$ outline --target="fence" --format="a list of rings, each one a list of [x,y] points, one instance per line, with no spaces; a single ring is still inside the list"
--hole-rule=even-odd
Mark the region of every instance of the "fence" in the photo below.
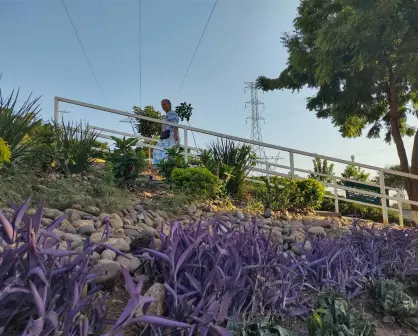
[[[348,165],[353,164],[357,167],[373,170],[378,172],[379,180],[379,184],[362,182],[362,185],[371,187],[367,190],[355,188],[335,183],[323,182],[324,186],[333,190],[333,195],[325,195],[329,198],[334,199],[335,203],[335,211],[339,213],[339,202],[344,201],[382,209],[383,223],[388,223],[388,200],[396,201],[398,205],[398,209],[392,209],[399,212],[399,224],[403,227],[403,204],[418,205],[418,202],[404,199],[401,198],[401,190],[389,187],[385,185],[385,174],[394,175],[414,179],[418,179],[418,175],[395,171],[365,164],[355,163],[351,161],[336,158],[298,150],[238,137],[180,124],[176,124],[110,108],[59,97],[55,97],[54,104],[54,121],[59,122],[59,104],[60,102],[79,106],[139,120],[143,120],[173,126],[183,130],[183,146],[186,163],[190,157],[198,157],[198,155],[189,154],[189,150],[197,152],[202,150],[189,146],[188,135],[189,132],[194,132],[198,134],[203,134],[215,137],[276,150],[289,153],[289,166],[258,160],[254,161],[260,166],[251,168],[252,172],[260,173],[266,175],[268,180],[272,176],[279,176],[294,179],[303,179],[303,177],[297,176],[296,173],[314,174],[320,176],[353,183],[359,183],[356,181],[341,177],[337,177],[311,171],[295,166],[295,155],[313,158],[319,157],[320,159]],[[146,138],[138,135],[95,126],[90,127],[99,132],[101,138],[111,139],[110,135],[102,134],[106,133],[138,138],[139,143],[141,146],[153,149],[163,149],[143,141],[148,141],[153,142],[155,139]],[[342,190],[349,193],[366,196],[370,198],[380,198],[380,204],[372,204],[360,200],[344,198],[338,195],[338,190]],[[274,168],[289,169],[289,174],[278,173]],[[390,196],[387,191],[396,191],[396,196]],[[265,169],[258,167],[265,166]],[[369,190],[379,190],[378,192]]]

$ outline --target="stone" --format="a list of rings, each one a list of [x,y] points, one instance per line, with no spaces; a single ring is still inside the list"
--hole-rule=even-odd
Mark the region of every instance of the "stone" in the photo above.
[[[193,204],[189,206],[187,211],[189,215],[193,215],[195,214],[197,210],[196,205]]]
[[[103,241],[104,240],[106,239],[104,233],[99,231],[94,233],[90,236],[90,240],[92,243],[96,243],[101,241],[103,237]]]
[[[281,221],[277,220],[273,220],[275,221],[272,221],[271,226],[277,228],[281,227],[282,225]]]
[[[166,290],[163,284],[157,283],[156,283],[152,286],[151,286],[144,296],[148,296],[152,297],[157,301],[151,302],[146,312],[148,316],[149,315],[162,316],[164,312],[164,306],[166,295]],[[143,315],[142,308],[141,306],[135,313],[135,316],[138,316]]]
[[[135,229],[125,229],[127,228],[123,229],[124,232],[126,236],[128,236],[132,238],[138,238],[140,235],[139,231]]]
[[[142,232],[138,232],[138,237],[133,239],[131,244],[130,246],[131,250],[138,250],[142,248],[149,248],[151,244],[153,235],[151,233],[144,231],[140,231]]]
[[[303,232],[297,231],[293,231],[290,235],[289,237],[285,237],[284,240],[290,242],[290,243],[301,242],[305,240],[305,236]]]
[[[114,248],[122,252],[128,252],[130,251],[130,247],[128,243],[122,238],[111,238],[108,240],[108,244],[110,245]]]
[[[125,238],[124,228],[123,230],[122,228],[117,230],[116,230],[110,235],[114,238]]]
[[[55,220],[56,219],[64,215],[64,212],[61,211],[56,209],[44,208],[43,215],[44,217]]]
[[[110,214],[102,213],[98,216],[97,220],[101,223],[103,222],[106,217],[110,217]]]
[[[155,228],[159,228],[164,224],[164,220],[163,218],[158,216],[159,217],[154,218],[154,223],[153,227]]]
[[[331,228],[332,226],[332,222],[329,220],[321,220],[314,222],[314,224],[315,226],[319,226],[325,228]]]
[[[122,220],[124,227],[129,226],[133,226],[134,221],[131,218],[123,217]]]
[[[92,269],[92,273],[98,274],[94,281],[98,284],[103,285],[105,289],[112,289],[117,283],[121,277],[121,269],[120,264],[114,261],[106,260],[99,260],[96,265]]]
[[[117,255],[116,252],[112,251],[113,250],[105,249],[100,255],[100,259],[103,260],[108,260],[113,261],[115,260]]]
[[[169,220],[169,217],[168,216],[164,211],[160,210],[156,210],[156,213],[161,217],[166,220]]]
[[[70,221],[64,220],[61,224],[59,228],[64,231],[68,233],[76,234],[77,233],[77,229],[69,222]]]
[[[309,228],[307,232],[312,235],[317,236],[325,237],[326,235],[326,233],[323,227],[319,226],[314,226],[310,228]]]
[[[238,210],[235,212],[235,216],[240,220],[244,220],[245,218],[245,216],[242,211]]]
[[[145,224],[149,227],[153,228],[154,223],[153,220],[152,221],[149,217],[145,217],[143,221],[144,221]]]
[[[63,240],[71,242],[78,242],[76,241],[82,242],[82,238],[79,235],[75,234],[68,233],[64,233],[63,236]]]
[[[100,209],[96,207],[92,206],[88,206],[85,208],[85,212],[86,212],[93,215],[98,216],[100,215]]]
[[[87,224],[89,225],[85,225],[79,228],[79,233],[83,235],[90,235],[97,231],[96,230],[95,226],[92,224]]]
[[[94,224],[93,220],[84,220],[81,219],[73,221],[72,225],[76,228],[78,228],[78,229],[84,226],[93,225],[94,225]]]
[[[127,258],[121,255],[117,256],[116,261],[117,262],[122,265],[126,267],[131,274],[141,266],[141,260],[131,254],[126,254],[130,259]]]
[[[45,217],[41,219],[41,224],[45,226],[49,226],[54,220],[49,218],[45,218]]]
[[[98,262],[96,261],[100,260],[100,256],[97,252],[93,252],[91,258],[92,260]]]
[[[266,209],[265,214],[264,212],[263,217],[267,219],[267,218],[271,218],[272,216],[272,211],[270,209]]]
[[[122,220],[120,216],[114,213],[110,215],[110,226],[115,230],[123,228],[123,224]]]

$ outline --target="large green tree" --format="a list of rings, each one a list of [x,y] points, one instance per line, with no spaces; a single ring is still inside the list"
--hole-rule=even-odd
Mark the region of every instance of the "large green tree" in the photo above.
[[[308,99],[307,108],[315,112],[318,118],[329,119],[338,128],[343,137],[352,138],[361,136],[365,131],[368,138],[378,138],[382,136],[386,142],[395,142],[402,171],[418,174],[418,138],[416,129],[407,125],[407,116],[416,117],[418,104],[418,1],[414,0],[301,0],[294,24],[294,31],[283,36],[282,40],[289,53],[287,66],[276,79],[269,79],[263,76],[258,78],[258,86],[265,91],[279,89],[301,90],[303,87],[316,88],[318,93]],[[405,184],[410,199],[418,201],[418,180],[406,179]],[[410,162],[403,141],[404,136],[415,136]],[[412,207],[417,216],[418,207]]]
[[[135,127],[137,131],[141,136],[150,138],[154,138],[160,135],[162,127],[161,124],[145,120],[135,119],[136,124]],[[133,108],[133,112],[137,115],[161,120],[162,116],[161,112],[157,111],[153,106],[146,106],[143,110],[139,107],[135,106]]]
[[[308,175],[310,176],[308,177],[315,179],[319,181],[323,181],[329,183],[333,182],[336,179],[330,176],[334,176],[334,163],[328,164],[328,160],[324,159],[324,160],[318,157],[314,157],[316,158],[312,160],[313,164],[313,168],[315,173]],[[330,175],[328,176],[324,176],[316,174],[314,174],[317,173],[323,174]]]

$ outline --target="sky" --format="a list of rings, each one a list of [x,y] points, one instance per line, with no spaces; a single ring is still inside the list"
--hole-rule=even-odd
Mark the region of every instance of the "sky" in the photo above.
[[[250,137],[251,123],[246,118],[251,116],[251,108],[245,104],[250,98],[250,91],[245,92],[245,82],[254,81],[258,76],[277,77],[286,66],[287,51],[280,42],[281,35],[292,30],[292,22],[296,15],[298,1],[282,0],[219,0],[191,67],[179,94],[178,90],[214,4],[214,0],[142,0],[142,14],[139,15],[139,0],[64,0],[76,28],[97,79],[96,81],[77,39],[61,0],[0,0],[0,29],[2,33],[0,58],[1,88],[4,95],[20,87],[22,100],[28,95],[41,96],[42,118],[52,119],[54,97],[58,96],[130,112],[134,105],[151,105],[160,109],[161,98],[169,98],[175,106],[185,101],[194,107],[191,126],[246,138]],[[315,91],[305,89],[296,94],[290,91],[259,92],[259,98],[265,105],[259,109],[264,120],[261,124],[263,141],[272,144],[349,160],[354,154],[357,162],[378,166],[398,163],[395,147],[384,144],[383,140],[355,139],[344,139],[328,120],[318,120],[313,112],[306,111],[305,99]],[[130,125],[122,122],[123,118],[94,110],[61,103],[60,110],[70,111],[63,117],[72,120],[83,119],[92,125],[130,132]],[[297,156],[294,165],[307,169],[312,169],[311,159]],[[195,134],[197,145],[204,148],[213,138]],[[279,164],[288,165],[288,154],[281,151]],[[411,154],[412,139],[405,139],[407,150]],[[277,151],[268,151],[268,155],[277,156]],[[336,170],[338,174],[344,167],[337,165]]]

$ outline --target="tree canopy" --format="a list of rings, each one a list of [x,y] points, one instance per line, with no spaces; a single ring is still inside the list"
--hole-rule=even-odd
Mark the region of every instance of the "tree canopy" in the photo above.
[[[329,164],[327,160],[322,160],[318,157],[316,157],[316,158],[312,160],[313,164],[314,172],[317,173],[329,175],[334,176],[334,165],[333,163]],[[319,181],[325,181],[323,182],[331,183],[334,179],[335,178],[329,177],[328,177],[316,174],[310,174],[309,177],[315,179]]]
[[[307,109],[315,112],[318,118],[330,119],[334,126],[338,128],[343,137],[352,138],[362,136],[365,132],[368,138],[376,138],[383,137],[386,142],[393,141],[396,145],[402,171],[409,172],[409,163],[402,137],[416,135],[416,129],[407,124],[407,116],[417,116],[418,100],[418,2],[414,0],[301,0],[294,24],[294,31],[283,35],[282,40],[289,53],[287,66],[275,80],[260,76],[257,81],[258,87],[265,91],[280,89],[299,90],[306,87],[318,89],[316,94],[307,100]],[[411,172],[418,175],[418,139],[416,139],[411,162]],[[413,181],[408,181],[408,192],[412,195],[412,185]],[[418,198],[418,193],[413,198]]]
[[[157,137],[161,132],[161,128],[162,128],[161,124],[144,120],[140,120],[136,119],[136,123],[135,127],[138,133],[142,136],[152,138]],[[152,106],[147,106],[143,109],[142,109],[134,105],[133,109],[135,114],[139,116],[144,116],[156,119],[162,119],[162,114],[158,111]]]
[[[345,178],[363,182],[367,182],[369,178],[370,174],[366,172],[359,167],[357,167],[354,163],[355,158],[352,154],[351,158],[352,164],[347,165],[344,171],[341,175],[341,176]]]

